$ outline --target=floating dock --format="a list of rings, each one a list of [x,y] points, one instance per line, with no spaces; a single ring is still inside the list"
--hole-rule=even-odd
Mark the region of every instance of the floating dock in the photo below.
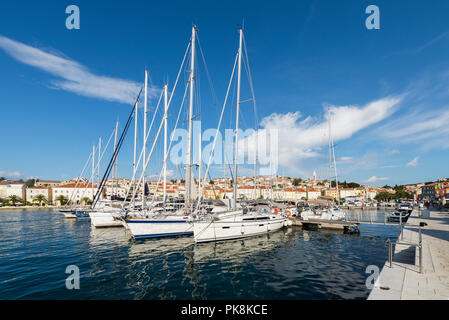
[[[353,228],[358,228],[359,223],[353,222],[347,222],[331,220],[315,219],[302,220],[302,219],[291,217],[292,225],[295,226],[301,226],[306,228],[317,229],[341,230],[344,231],[349,230]]]
[[[385,264],[367,300],[449,300],[449,213],[423,209],[421,217],[419,210],[414,210],[401,234],[389,260]],[[420,227],[421,222],[427,224]]]

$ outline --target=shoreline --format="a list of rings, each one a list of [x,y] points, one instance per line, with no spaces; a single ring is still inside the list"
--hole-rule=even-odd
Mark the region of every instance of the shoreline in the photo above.
[[[21,210],[19,209],[26,210],[31,210],[29,209],[36,210],[54,210],[61,209],[64,207],[50,206],[46,206],[42,207],[36,206],[19,206],[13,207],[15,206],[8,206],[4,207],[0,207],[0,211],[9,210]]]

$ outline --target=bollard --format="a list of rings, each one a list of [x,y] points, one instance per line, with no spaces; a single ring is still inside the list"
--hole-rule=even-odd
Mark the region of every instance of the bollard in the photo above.
[[[420,242],[419,249],[419,273],[423,274],[423,250],[422,245]]]
[[[388,240],[389,248],[389,255],[388,259],[390,267],[391,269],[392,267],[392,255],[393,257],[392,248],[392,241]]]

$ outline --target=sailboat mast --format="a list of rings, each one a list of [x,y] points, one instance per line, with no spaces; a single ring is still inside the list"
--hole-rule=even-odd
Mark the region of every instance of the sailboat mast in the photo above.
[[[94,186],[95,168],[95,145],[93,145],[92,158],[92,172],[91,179],[92,197],[92,202],[94,199]]]
[[[137,144],[138,118],[138,101],[136,101],[134,114],[135,118],[134,129],[134,149],[133,168],[133,176],[136,174],[137,170],[136,155],[137,157]],[[134,205],[135,201],[134,200],[132,206],[134,210]]]
[[[167,122],[168,98],[168,86],[167,83],[164,87],[164,119],[164,152],[163,173],[163,195],[164,209],[167,196],[167,137],[168,133]]]
[[[234,183],[233,188],[234,186],[233,195],[233,207],[235,211],[237,208],[237,198],[238,164],[238,148],[239,126],[239,121],[240,99],[241,75],[241,66],[242,50],[243,30],[240,28],[239,33],[240,37],[239,38],[238,64],[238,70],[237,89],[236,122],[236,126],[234,158]]]
[[[335,148],[332,134],[331,136],[331,144],[332,148],[333,164],[335,177],[336,185],[336,189],[338,204],[340,203],[340,194],[338,180],[337,170],[335,154]],[[329,123],[329,127],[331,128],[331,123]],[[329,121],[331,121],[331,119],[329,116]]]
[[[98,185],[100,185],[100,170],[101,154],[101,143],[102,141],[100,136],[99,138],[98,155],[98,166],[97,171]]]
[[[329,196],[333,197],[332,196],[332,163],[331,145],[331,131],[330,114],[330,110],[328,107],[328,119],[329,137]]]
[[[189,105],[188,132],[188,145],[186,157],[186,187],[185,204],[187,208],[190,208],[192,204],[191,193],[192,171],[191,167],[192,163],[192,129],[193,109],[194,87],[194,83],[195,59],[195,55],[196,33],[196,26],[192,26],[191,50],[191,54],[190,75],[189,79],[190,89]]]
[[[144,93],[144,122],[143,137],[144,141],[143,152],[143,164],[146,163],[146,141],[147,121],[147,104],[148,84],[148,72],[149,71],[145,70],[145,74]],[[142,209],[146,208],[145,207],[145,183],[146,185],[145,176],[145,172],[143,172],[142,189]]]
[[[112,193],[115,197],[116,193],[116,186],[115,180],[117,177],[117,159],[115,160],[112,178],[113,187],[112,190],[113,191]],[[117,146],[117,138],[119,122],[117,120],[116,124],[114,142],[114,153],[116,152]]]
[[[198,199],[201,199],[202,195],[202,186],[201,181],[202,175],[201,177],[202,167],[202,135],[200,130],[199,135],[199,139],[198,143],[199,149],[199,161],[198,165],[199,165],[198,170],[198,174],[199,178],[198,181],[198,195],[199,193]]]

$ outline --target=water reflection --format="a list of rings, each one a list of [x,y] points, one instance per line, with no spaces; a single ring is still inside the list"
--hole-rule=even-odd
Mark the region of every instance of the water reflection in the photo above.
[[[92,229],[89,223],[65,222],[64,216],[44,211],[31,212],[14,212],[0,215],[0,298],[7,299],[27,298],[32,299],[365,299],[369,293],[365,286],[366,266],[374,264],[380,266],[385,262],[387,255],[386,238],[395,236],[395,228],[362,224],[360,236],[346,235],[336,231],[309,231],[295,227],[264,235],[240,240],[206,243],[195,245],[192,237],[164,238],[141,241],[132,241],[124,228]],[[65,267],[71,264],[79,266],[81,273],[81,290],[65,290]]]

